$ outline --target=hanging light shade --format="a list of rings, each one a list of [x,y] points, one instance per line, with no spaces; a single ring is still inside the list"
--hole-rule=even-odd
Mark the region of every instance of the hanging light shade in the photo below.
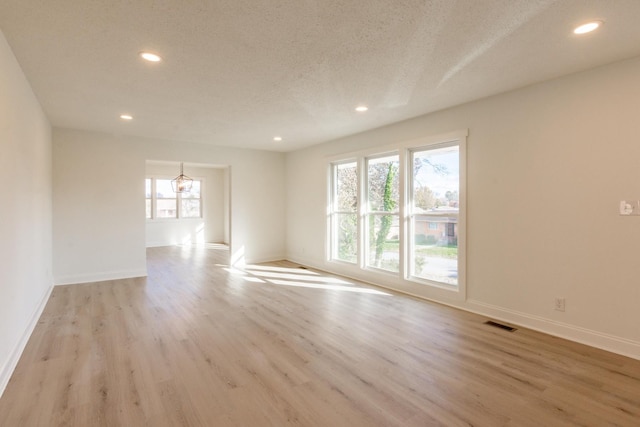
[[[171,181],[172,188],[175,193],[186,193],[190,192],[193,184],[193,179],[183,174],[183,162],[180,165],[180,175]]]

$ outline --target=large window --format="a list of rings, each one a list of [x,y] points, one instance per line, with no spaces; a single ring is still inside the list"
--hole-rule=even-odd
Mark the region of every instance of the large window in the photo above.
[[[367,153],[331,163],[330,199],[328,240],[330,260],[351,263],[356,268],[365,269],[373,273],[380,271],[398,275],[400,279],[454,289],[463,284],[464,217],[461,213],[464,206],[464,188],[460,186],[464,179],[463,137],[421,145],[417,144],[401,146],[390,152]]]
[[[201,194],[202,180],[194,179],[191,191],[188,193],[175,193],[172,188],[170,179],[151,177],[145,179],[146,195],[146,219],[153,219],[202,218],[202,199]]]
[[[331,259],[353,263],[357,263],[358,237],[358,170],[356,161],[332,165],[331,214]]]
[[[452,145],[412,150],[410,154],[411,174],[411,182],[410,233],[411,237],[409,247],[410,276],[451,285],[458,285],[458,242],[460,190],[459,145]]]
[[[366,246],[367,252],[366,258],[367,266],[397,272],[399,271],[399,183],[398,179],[399,167],[399,155],[394,155],[367,159],[367,194],[368,200],[365,224],[367,225],[367,242]]]

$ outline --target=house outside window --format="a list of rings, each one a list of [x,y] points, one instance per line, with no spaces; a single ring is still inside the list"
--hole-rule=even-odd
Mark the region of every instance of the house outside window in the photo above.
[[[459,155],[459,147],[456,143],[411,149],[410,153],[411,174],[409,226],[413,237],[409,248],[409,277],[457,286],[459,265],[458,260],[458,227],[460,186]]]

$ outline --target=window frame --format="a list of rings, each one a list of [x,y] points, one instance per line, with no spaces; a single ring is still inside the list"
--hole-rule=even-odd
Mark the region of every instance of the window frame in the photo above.
[[[173,193],[176,197],[168,197],[164,196],[162,197],[158,197],[157,186],[157,181],[160,180],[169,182],[169,185],[171,185],[171,178],[161,177],[155,177],[151,179],[153,183],[152,187],[154,191],[152,194],[154,209],[152,212],[152,219],[165,220],[179,219],[179,193]],[[172,217],[167,216],[165,217],[160,217],[157,215],[158,211],[158,201],[162,200],[171,200],[175,201],[175,210],[176,214]]]
[[[467,173],[466,152],[468,128],[443,134],[428,136],[400,142],[390,145],[371,148],[327,157],[327,184],[325,244],[325,261],[328,269],[346,275],[412,294],[443,300],[466,300],[466,179]],[[410,257],[414,252],[409,246],[413,237],[410,233],[410,216],[413,202],[409,199],[412,195],[412,151],[434,148],[446,145],[457,145],[459,150],[459,196],[457,229],[458,241],[458,280],[456,285],[424,279],[410,274]],[[398,173],[399,185],[399,273],[374,267],[368,267],[365,253],[368,235],[366,231],[366,224],[368,205],[368,192],[365,171],[367,167],[366,159],[399,154],[399,169]],[[358,216],[357,263],[349,263],[332,257],[333,242],[331,221],[334,197],[333,193],[334,183],[333,167],[338,164],[356,162],[358,169]]]
[[[407,169],[406,192],[407,196],[406,213],[407,228],[406,251],[406,279],[413,282],[444,288],[459,288],[465,273],[464,253],[466,248],[463,232],[467,228],[462,222],[461,216],[466,200],[466,194],[463,194],[463,182],[467,181],[463,178],[467,164],[463,162],[463,148],[461,140],[441,142],[412,147],[407,149]],[[413,197],[415,177],[413,173],[414,161],[414,154],[427,151],[443,149],[451,147],[458,147],[459,187],[458,214],[448,213],[419,214],[414,211],[414,202]],[[415,218],[418,214],[432,218],[446,218],[456,216],[458,227],[457,257],[457,284],[451,284],[422,277],[415,274],[414,258],[415,246]],[[445,230],[448,234],[449,223],[445,223]]]
[[[182,193],[174,193],[176,197],[157,197],[157,180],[171,180],[176,177],[171,177],[163,175],[147,175],[145,178],[145,193],[146,191],[146,181],[147,179],[151,180],[151,198],[145,197],[145,205],[147,200],[151,200],[151,217],[146,216],[146,204],[145,207],[145,218],[148,222],[184,220],[200,220],[204,218],[204,199],[203,195],[205,186],[205,180],[201,177],[193,177],[194,184],[196,181],[200,182],[200,193],[198,198],[183,198],[186,200],[199,200],[199,216],[184,217],[182,203],[183,200]],[[157,200],[176,200],[176,217],[157,217]]]
[[[327,239],[329,243],[327,250],[327,258],[333,262],[343,263],[349,265],[361,265],[360,255],[361,251],[360,245],[361,245],[360,237],[362,232],[361,227],[361,217],[360,212],[362,204],[359,197],[361,187],[360,172],[361,166],[360,162],[355,159],[346,159],[339,161],[330,163],[329,178],[329,199],[330,201],[327,216]],[[336,238],[337,233],[336,222],[336,217],[340,215],[356,215],[356,259],[352,262],[338,257],[339,245]],[[356,194],[357,196],[356,207],[354,211],[345,211],[337,209],[338,201],[338,179],[338,168],[342,165],[353,164],[355,164],[356,170]]]
[[[150,220],[154,218],[155,206],[155,198],[153,197],[155,190],[155,180],[150,177],[145,177],[145,216],[146,220]],[[149,181],[149,197],[147,197],[146,190],[146,182]],[[147,215],[146,210],[146,205],[147,199],[149,202],[149,215]]]
[[[183,197],[183,193],[177,193],[178,215],[178,219],[186,219],[184,220],[193,219],[203,219],[203,197],[202,197],[204,186],[203,179],[199,178],[193,178],[193,186],[197,181],[200,187],[199,196],[197,197]],[[184,216],[184,209],[183,202],[186,200],[199,200],[199,216]],[[190,192],[186,194],[191,194]]]
[[[370,263],[371,248],[370,235],[370,220],[373,218],[380,218],[384,216],[395,216],[397,219],[398,228],[400,228],[401,210],[400,194],[402,185],[400,180],[401,158],[400,152],[396,150],[397,151],[385,152],[363,157],[362,179],[364,183],[363,199],[363,210],[361,219],[363,226],[362,240],[363,248],[362,254],[363,264],[363,268],[374,270],[395,275],[401,273],[400,260],[399,260],[398,271],[395,271],[376,266]],[[398,169],[396,173],[398,174],[398,207],[393,211],[384,211],[372,210],[370,206],[370,181],[369,168],[370,162],[383,158],[397,156]],[[399,246],[401,245],[400,231],[398,232],[399,242]],[[398,256],[400,257],[401,248],[399,247]]]

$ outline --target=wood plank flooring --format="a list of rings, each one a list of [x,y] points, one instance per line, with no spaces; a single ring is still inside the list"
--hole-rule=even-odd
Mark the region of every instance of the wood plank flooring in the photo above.
[[[56,287],[0,402],[0,427],[56,426],[500,426],[640,426],[640,362],[522,328],[512,333],[486,325],[483,317],[374,288],[283,262],[249,267],[243,272],[228,268],[228,253],[222,246],[153,248],[148,251],[149,278]]]

